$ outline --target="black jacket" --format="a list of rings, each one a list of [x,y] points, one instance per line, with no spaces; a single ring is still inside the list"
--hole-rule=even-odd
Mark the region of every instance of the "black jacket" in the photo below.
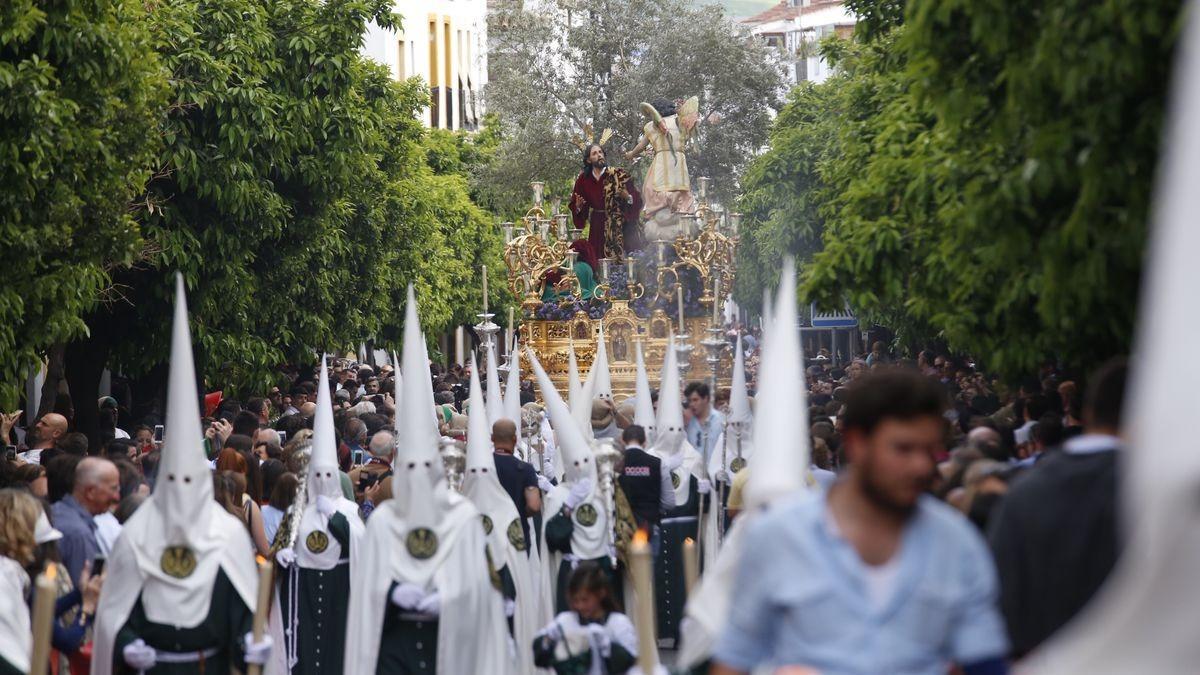
[[[661,517],[662,475],[661,460],[642,449],[634,447],[626,450],[624,454],[624,469],[619,479],[619,484],[625,493],[638,524],[639,528],[647,528],[658,524]]]
[[[1117,460],[1114,450],[1078,455],[1055,449],[1019,478],[990,518],[989,540],[997,565],[1000,584],[1000,602],[1016,658],[1027,654],[1077,614],[1106,579],[1117,559],[1120,550],[1116,529]]]

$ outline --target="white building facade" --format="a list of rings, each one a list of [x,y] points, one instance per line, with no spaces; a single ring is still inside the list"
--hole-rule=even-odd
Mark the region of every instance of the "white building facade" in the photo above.
[[[832,74],[832,67],[817,53],[820,41],[832,34],[849,37],[856,22],[854,15],[846,8],[841,0],[784,0],[780,4],[752,17],[741,20],[755,34],[787,55],[788,75],[791,85],[803,82],[822,82]]]
[[[419,76],[429,88],[431,105],[420,114],[427,127],[455,130],[476,130],[484,114],[481,92],[487,81],[487,0],[394,0],[393,10],[402,16],[402,30],[397,33],[371,25],[364,39],[363,53],[389,68],[394,78],[401,80]]]

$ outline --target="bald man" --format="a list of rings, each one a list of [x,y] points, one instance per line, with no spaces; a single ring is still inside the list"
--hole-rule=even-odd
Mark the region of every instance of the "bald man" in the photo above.
[[[41,463],[41,456],[43,451],[54,447],[59,440],[68,433],[68,422],[64,416],[56,413],[48,413],[38,420],[34,427],[29,431],[27,438],[28,450],[20,455],[21,460],[27,463]]]
[[[96,537],[97,526],[94,517],[114,507],[120,501],[119,476],[117,466],[105,458],[87,457],[80,461],[76,468],[72,492],[51,507],[55,527],[64,534],[58,545],[63,563],[67,568],[72,581],[79,587],[79,578],[85,563],[101,553]]]
[[[536,473],[533,466],[515,457],[514,450],[517,443],[517,430],[514,422],[508,419],[501,419],[493,424],[491,438],[493,445],[497,476],[503,488],[514,502],[520,517],[526,541],[530,541],[527,518],[542,511],[542,502]]]

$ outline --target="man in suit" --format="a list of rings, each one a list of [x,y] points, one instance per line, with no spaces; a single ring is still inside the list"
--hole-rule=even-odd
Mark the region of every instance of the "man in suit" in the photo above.
[[[1115,564],[1120,549],[1116,529],[1116,502],[1118,462],[1120,417],[1126,378],[1125,361],[1112,361],[1095,374],[1084,403],[1085,433],[1068,440],[1059,452],[1048,453],[1016,481],[992,517],[989,537],[999,573],[1001,609],[1005,617],[1015,658],[1023,657],[1076,615],[1102,584]]]

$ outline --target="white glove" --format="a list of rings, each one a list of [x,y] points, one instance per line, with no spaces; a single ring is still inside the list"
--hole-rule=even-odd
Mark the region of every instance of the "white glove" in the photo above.
[[[600,652],[601,656],[607,658],[611,653],[611,639],[608,634],[606,627],[599,624],[587,624],[585,628],[588,634],[590,643]]]
[[[537,480],[539,488],[544,492],[548,493],[552,491],[555,487],[548,478],[544,475],[538,475]]]
[[[291,547],[281,549],[275,553],[275,560],[281,567],[286,568],[290,566],[295,562],[296,556],[294,551]]]
[[[548,451],[543,455],[542,468],[542,474],[549,476],[556,475],[556,471],[553,459],[553,454]]]
[[[730,482],[729,478],[729,474],[723,469],[717,471],[715,478],[718,482],[724,483],[728,484]]]
[[[273,645],[273,641],[269,634],[264,634],[258,642],[254,642],[253,633],[249,632],[244,635],[243,644],[243,648],[245,656],[245,662],[249,664],[265,665],[269,659]]]
[[[394,588],[390,598],[392,603],[404,610],[415,610],[418,606],[425,598],[427,594],[421,587],[408,583],[401,583]]]
[[[611,560],[615,563],[618,559],[618,555],[617,548],[613,545],[609,545],[607,548],[607,552]]]
[[[711,482],[707,479],[698,479],[698,493],[702,495],[708,495],[712,490],[712,486]]]
[[[326,517],[330,516],[334,511],[334,504],[332,500],[325,495],[318,495],[316,499],[316,508],[319,514]]]
[[[565,500],[565,505],[570,509],[576,508],[580,503],[584,501],[591,492],[592,488],[592,481],[590,477],[586,477],[577,481],[571,485],[568,495]]]
[[[422,614],[427,614],[436,616],[440,615],[440,594],[436,591],[428,594],[417,604],[416,611]]]
[[[511,599],[505,598],[504,601],[504,608],[505,616],[509,618],[513,617],[515,613],[515,601]]]
[[[641,670],[640,666],[634,665],[630,670],[626,671],[626,675],[670,675],[670,671],[666,667],[661,664],[656,666],[654,673],[650,674],[646,674]]]
[[[148,670],[154,667],[157,661],[155,649],[146,645],[144,641],[140,638],[125,646],[123,650],[123,656],[126,662],[131,668],[141,671]]]
[[[663,469],[667,471],[673,471],[682,465],[684,458],[684,452],[675,452],[677,453],[670,454],[661,461]]]

